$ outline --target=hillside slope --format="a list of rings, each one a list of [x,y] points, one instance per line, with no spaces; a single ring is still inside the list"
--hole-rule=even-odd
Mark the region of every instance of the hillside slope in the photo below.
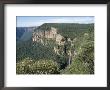
[[[58,30],[58,34],[59,32],[62,36],[67,37],[74,39],[74,38],[82,33],[88,32],[88,30],[94,30],[94,24],[93,23],[89,24],[85,24],[71,23],[45,23],[43,24],[34,30],[35,32],[39,30],[40,31],[45,31],[43,30],[47,31],[50,30],[51,27],[57,28]]]
[[[93,36],[94,38],[94,33],[92,32],[88,33],[87,33],[78,38],[77,37],[77,41],[75,43],[76,54],[72,60],[71,66],[70,64],[69,66],[64,69],[66,70],[62,70],[61,73],[64,74],[94,74],[94,40]]]
[[[19,41],[19,40],[22,41],[26,41],[30,39],[31,39],[32,35],[33,32],[36,27],[16,27],[16,40]]]

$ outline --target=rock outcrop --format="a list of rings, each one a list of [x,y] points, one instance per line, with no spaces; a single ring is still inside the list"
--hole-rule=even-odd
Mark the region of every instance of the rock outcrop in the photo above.
[[[37,30],[37,31],[33,33],[32,38],[33,42],[39,42],[43,43],[43,39],[45,38],[46,39],[50,39],[55,40],[57,44],[61,45],[64,44],[64,40],[63,42],[64,37],[56,32],[58,32],[58,30],[56,28],[52,27],[51,28],[51,29],[47,31],[45,30]]]

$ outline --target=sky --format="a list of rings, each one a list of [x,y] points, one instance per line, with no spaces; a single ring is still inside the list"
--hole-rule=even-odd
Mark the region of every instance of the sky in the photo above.
[[[20,27],[25,27],[38,26],[42,25],[44,23],[84,23],[82,24],[94,23],[94,16],[17,16],[16,18],[17,22],[16,20],[17,25],[15,26]]]

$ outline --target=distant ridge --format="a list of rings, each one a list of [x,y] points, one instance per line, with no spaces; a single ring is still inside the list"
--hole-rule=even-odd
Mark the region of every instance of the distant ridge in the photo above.
[[[19,41],[19,40],[22,41],[26,41],[30,39],[31,39],[33,30],[37,27],[16,27],[16,40]]]

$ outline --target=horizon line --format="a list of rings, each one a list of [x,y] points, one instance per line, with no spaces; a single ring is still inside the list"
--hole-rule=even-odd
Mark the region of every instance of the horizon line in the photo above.
[[[43,23],[43,24],[36,26],[38,25],[34,26],[15,26],[18,27],[36,27],[40,26],[44,24],[95,24],[93,23]]]

